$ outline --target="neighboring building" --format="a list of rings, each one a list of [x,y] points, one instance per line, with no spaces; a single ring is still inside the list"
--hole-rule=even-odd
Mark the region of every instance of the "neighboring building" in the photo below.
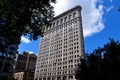
[[[34,80],[34,72],[28,71],[24,71],[22,72],[18,72],[14,73],[14,79],[21,80]]]
[[[12,80],[13,77],[14,65],[17,52],[17,46],[13,44],[8,47],[7,43],[3,40],[4,39],[0,37],[0,80],[7,80],[9,78],[10,79],[11,78]]]
[[[14,76],[15,79],[22,80],[33,80],[34,79],[34,75],[36,62],[37,56],[35,54],[31,54],[27,52],[23,52],[23,54],[19,54],[18,57],[16,66]]]
[[[75,73],[74,71],[78,63],[80,63],[80,57],[84,57],[84,45],[82,25],[81,11],[81,7],[79,6],[77,6],[73,8],[56,17],[51,20],[50,25],[47,26],[44,33],[44,37],[41,37],[41,42],[39,52],[37,59],[37,62],[36,67],[34,80],[76,80],[75,77]]]
[[[17,72],[14,74],[14,78],[18,80],[23,80],[24,76],[24,72]]]

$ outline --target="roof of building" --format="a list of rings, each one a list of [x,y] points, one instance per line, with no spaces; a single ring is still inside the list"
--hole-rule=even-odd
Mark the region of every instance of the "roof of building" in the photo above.
[[[69,13],[74,10],[78,9],[82,10],[82,7],[79,5],[78,5],[74,7],[73,8],[66,11],[57,16],[52,19],[53,20],[55,20]]]

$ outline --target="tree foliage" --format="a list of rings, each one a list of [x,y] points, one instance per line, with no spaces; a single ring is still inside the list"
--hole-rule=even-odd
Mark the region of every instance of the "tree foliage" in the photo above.
[[[9,53],[10,54],[14,55],[13,58],[15,58],[15,54],[17,53],[18,45],[20,44],[21,36],[23,35],[28,36],[30,40],[34,40],[38,39],[39,36],[43,36],[44,31],[45,27],[48,22],[54,15],[53,6],[50,4],[56,2],[56,0],[0,0],[0,58],[1,60],[1,55],[3,55],[2,58],[5,57],[7,57]],[[5,67],[5,59],[0,66],[0,74],[3,70],[4,65]],[[3,58],[6,59],[8,58]],[[5,56],[4,54],[5,52]]]
[[[31,39],[32,39],[36,40],[39,35],[42,35],[43,31],[43,28],[47,21],[51,19],[54,15],[53,8],[50,3],[53,2],[55,2],[55,0],[51,0],[51,2],[48,0],[0,0],[0,36],[5,36],[8,40],[9,38],[9,41],[13,43],[12,39],[13,40],[16,36],[16,39],[19,39],[21,35],[25,34],[23,35],[29,34]]]
[[[112,39],[110,39],[110,42],[109,42],[102,47],[94,50],[91,54],[85,56],[87,57],[85,59],[81,59],[81,64],[78,64],[78,66],[76,72],[76,78],[79,80],[118,80],[120,79],[119,75],[120,77],[120,43],[115,41]]]
[[[50,19],[54,16],[53,7],[52,5],[51,7],[51,3],[55,3],[56,0],[0,0],[0,51],[4,52],[4,50],[1,50],[7,45],[11,45],[13,44],[18,45],[20,43],[21,37],[22,35],[26,35],[28,36],[30,40],[36,40],[38,37],[43,35],[43,33],[45,26]]]
[[[119,5],[118,10],[120,13],[120,7]]]

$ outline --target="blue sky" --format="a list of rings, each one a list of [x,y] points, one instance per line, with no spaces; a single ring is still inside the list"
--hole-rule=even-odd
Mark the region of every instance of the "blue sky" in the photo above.
[[[91,52],[95,49],[102,46],[109,41],[109,38],[114,38],[112,39],[120,41],[120,12],[118,12],[118,6],[120,6],[120,0],[57,0],[57,2],[54,6],[55,15],[58,15],[67,10],[77,5],[81,5],[82,7],[82,20],[84,36],[84,42],[85,52],[91,53],[89,52]],[[31,41],[26,38],[22,36],[21,39],[21,44],[19,46],[19,53],[22,53],[24,51],[32,52],[36,54],[38,53],[39,44],[40,42],[40,38],[36,41]]]

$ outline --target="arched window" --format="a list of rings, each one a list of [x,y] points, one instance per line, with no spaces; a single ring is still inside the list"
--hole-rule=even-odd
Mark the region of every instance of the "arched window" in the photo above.
[[[60,23],[62,24],[63,23],[63,19],[61,19]]]
[[[67,21],[67,17],[65,17],[64,20],[65,23]]]
[[[69,20],[73,19],[72,18],[70,14],[69,16]]]
[[[76,12],[73,13],[73,18],[77,17],[76,16]]]

